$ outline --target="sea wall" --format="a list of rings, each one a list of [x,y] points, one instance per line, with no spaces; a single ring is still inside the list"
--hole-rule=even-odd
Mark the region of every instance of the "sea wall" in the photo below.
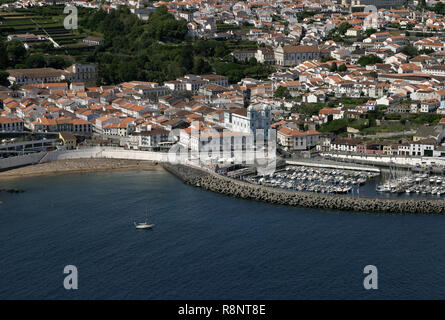
[[[248,183],[221,176],[211,172],[196,168],[183,165],[174,165],[166,163],[162,166],[168,171],[181,179],[184,183],[203,188],[203,189],[235,197],[281,205],[299,206],[310,208],[367,212],[397,213],[400,214],[411,213],[434,214],[445,214],[445,200],[437,199],[394,199],[359,197],[354,197],[342,195],[330,195],[282,190]]]
[[[39,153],[34,153],[17,156],[5,158],[0,159],[0,171],[19,167],[38,163],[46,154],[46,152],[37,152]]]
[[[121,148],[101,147],[90,147],[92,148],[87,148],[75,150],[58,150],[46,152],[45,151],[0,159],[0,171],[11,169],[28,165],[32,165],[38,163],[44,163],[54,161],[73,159],[81,159],[102,158],[134,160],[148,161],[161,162],[168,161],[168,153],[164,152],[139,151],[131,150],[126,150]]]
[[[71,159],[94,158],[103,158],[122,159],[139,160],[152,161],[156,161],[160,162],[168,160],[168,153],[158,152],[144,151],[128,150],[120,148],[100,147],[93,147],[91,148],[87,148],[75,150],[66,150],[52,151],[41,161],[44,162]]]

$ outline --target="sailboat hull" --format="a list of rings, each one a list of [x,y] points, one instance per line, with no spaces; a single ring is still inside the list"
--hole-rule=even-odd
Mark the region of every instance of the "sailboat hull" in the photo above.
[[[137,224],[136,229],[149,229],[154,227],[154,224],[150,224],[148,225],[138,225]]]

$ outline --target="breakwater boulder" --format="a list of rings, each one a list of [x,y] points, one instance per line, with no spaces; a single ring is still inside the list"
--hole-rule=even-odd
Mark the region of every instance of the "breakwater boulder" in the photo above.
[[[183,165],[163,164],[165,169],[179,178],[185,183],[203,188],[203,189],[235,197],[274,204],[296,206],[321,209],[366,212],[399,213],[398,214],[412,213],[433,214],[445,214],[445,200],[441,199],[393,199],[362,197],[353,197],[342,195],[330,195],[305,192],[298,192],[272,188],[236,180],[222,176],[200,169]]]
[[[22,189],[0,189],[0,192],[16,193],[22,193],[25,191]]]
[[[164,169],[171,173],[187,184],[198,186],[201,179],[211,174],[210,173],[198,168],[188,166],[184,165],[175,165],[168,163],[163,163],[162,165]]]

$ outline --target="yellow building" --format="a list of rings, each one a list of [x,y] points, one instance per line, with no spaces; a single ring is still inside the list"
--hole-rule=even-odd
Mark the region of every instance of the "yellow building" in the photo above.
[[[77,147],[77,142],[76,138],[72,133],[64,132],[60,132],[59,135],[59,139],[61,139],[63,143],[63,145],[69,150],[78,148]]]
[[[391,152],[392,148],[391,145],[386,145],[384,146],[383,147],[383,153],[386,155],[390,155],[393,153]]]

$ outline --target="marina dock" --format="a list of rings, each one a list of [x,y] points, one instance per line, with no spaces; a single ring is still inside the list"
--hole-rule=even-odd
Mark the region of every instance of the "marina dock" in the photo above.
[[[345,164],[327,160],[305,159],[300,159],[296,160],[285,161],[287,165],[304,166],[316,167],[321,168],[325,168],[340,169],[347,170],[366,171],[371,172],[380,173],[380,169],[375,167],[358,165],[354,164]]]

